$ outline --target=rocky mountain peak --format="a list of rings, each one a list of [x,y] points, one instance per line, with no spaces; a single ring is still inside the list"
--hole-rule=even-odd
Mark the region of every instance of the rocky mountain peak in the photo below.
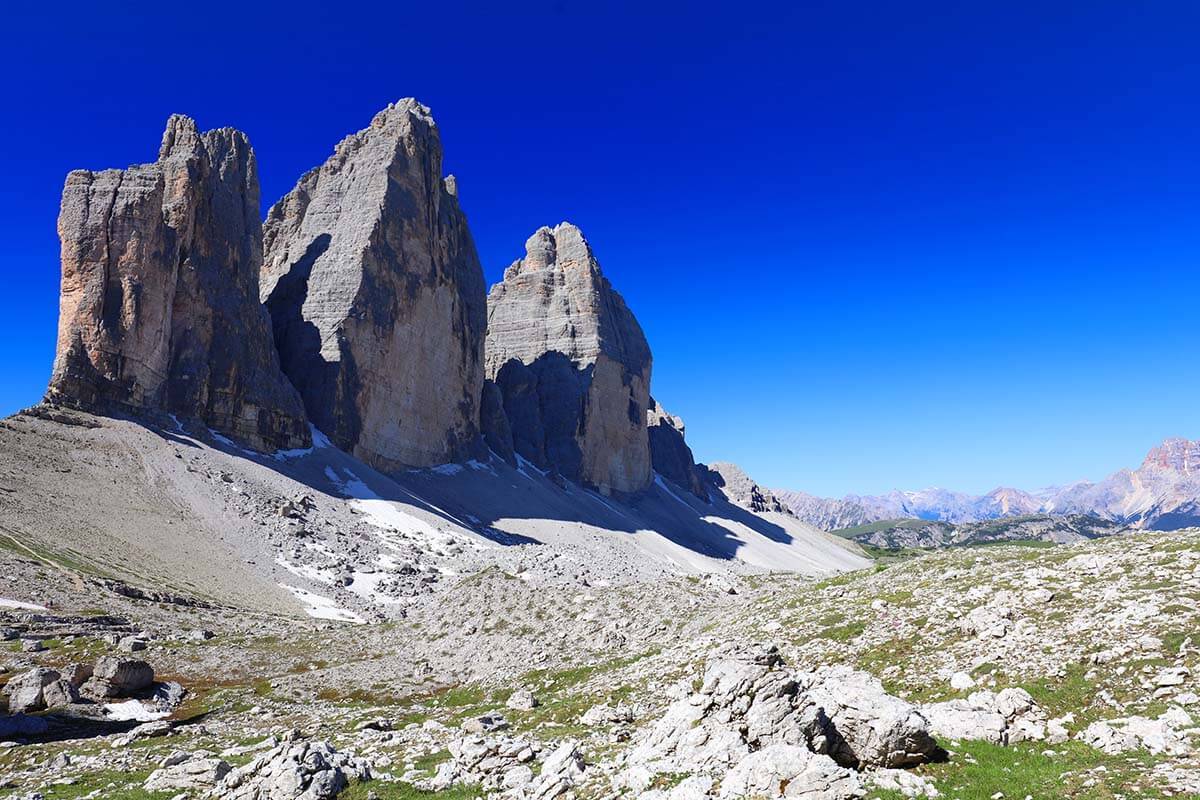
[[[652,463],[655,472],[689,491],[700,499],[707,501],[708,496],[700,470],[694,460],[693,454],[685,439],[685,426],[682,419],[669,413],[654,398],[650,398],[651,407],[647,410],[647,422]]]
[[[271,208],[264,229],[263,299],[270,312],[283,368],[299,390],[312,421],[339,446],[383,470],[433,465],[466,458],[477,443],[486,306],[482,269],[465,218],[458,206],[453,180],[443,180],[441,141],[428,107],[406,98],[376,114],[368,127],[342,140],[326,163],[304,175],[294,189]]]
[[[707,482],[721,492],[731,502],[754,512],[792,513],[770,490],[758,484],[738,465],[728,462],[713,462],[702,467],[706,472]]]
[[[299,397],[281,373],[266,314],[258,301],[258,275],[262,259],[258,177],[254,155],[245,134],[227,128],[201,134],[192,119],[177,114],[168,119],[157,162],[118,170],[71,172],[65,184],[58,227],[63,250],[58,348],[46,401],[97,411],[120,409],[164,412],[195,419],[247,445],[266,450],[307,446],[311,440]]]
[[[1142,468],[1172,471],[1184,475],[1190,475],[1200,470],[1200,442],[1176,437],[1166,439],[1159,445],[1150,450],[1143,462]]]
[[[652,477],[646,424],[652,356],[640,326],[625,302],[605,278],[587,240],[576,226],[565,222],[553,228],[541,227],[526,241],[526,256],[506,269],[503,281],[495,285],[488,296],[486,374],[499,387],[516,452],[531,462],[606,492],[636,493],[649,485]]]

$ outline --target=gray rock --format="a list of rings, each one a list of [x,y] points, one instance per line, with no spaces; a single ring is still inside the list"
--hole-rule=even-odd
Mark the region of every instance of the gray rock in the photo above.
[[[143,638],[136,636],[125,636],[118,643],[118,649],[124,652],[138,652],[147,649],[147,642]]]
[[[191,118],[175,115],[168,120],[157,162],[118,170],[70,172],[66,180],[58,226],[62,247],[62,278],[57,352],[46,401],[102,413],[112,410],[157,411],[195,419],[243,444],[263,450],[309,446],[311,438],[299,397],[280,371],[267,316],[257,298],[262,249],[256,158],[245,135],[228,127],[200,134]]]
[[[722,494],[729,502],[755,512],[790,513],[785,505],[774,496],[771,491],[757,484],[737,465],[726,462],[713,462],[699,468],[706,483]]]
[[[271,316],[283,368],[300,391],[311,419],[337,446],[384,470],[435,465],[468,457],[478,441],[486,299],[482,269],[451,179],[443,181],[441,141],[428,107],[406,98],[378,113],[367,128],[342,140],[328,161],[304,175],[293,190],[271,208],[264,226],[265,259],[260,292]]]
[[[44,687],[43,692],[44,703],[47,708],[53,708],[65,706],[80,702],[80,696],[77,688],[68,681],[61,678]]]
[[[528,711],[537,707],[539,702],[532,692],[527,689],[518,689],[511,694],[506,702],[506,707],[516,710]]]
[[[103,656],[97,662],[93,671],[93,676],[84,683],[82,691],[84,695],[99,698],[127,697],[147,689],[154,683],[154,669],[145,661],[109,656]]]
[[[839,768],[831,773],[831,782],[847,768],[885,767],[915,764],[930,760],[939,752],[923,716],[910,704],[883,691],[878,681],[868,675],[841,666],[810,673],[796,673],[786,668],[775,647],[737,649],[715,656],[706,665],[698,689],[682,683],[677,690],[683,696],[669,706],[655,725],[643,732],[627,759],[618,784],[640,791],[648,787],[654,775],[668,773],[705,773],[722,776],[750,755],[776,745],[789,746],[824,758],[813,763],[823,775],[827,765]],[[811,760],[806,758],[800,764],[796,751],[772,751],[788,759],[786,769],[804,770]],[[745,769],[757,774],[761,765],[753,760]],[[818,792],[827,784],[813,780]]]
[[[746,756],[726,774],[720,785],[719,796],[723,798],[740,798],[755,797],[770,798],[785,797],[809,800],[846,800],[862,797],[865,791],[857,774],[847,768],[840,766],[827,756],[815,753],[802,746],[782,744],[773,744]]]
[[[15,714],[42,710],[48,708],[45,693],[47,688],[58,683],[61,678],[58,672],[49,668],[37,667],[15,677],[4,686],[3,692],[8,698],[9,712]]]
[[[525,243],[526,257],[513,263],[489,293],[486,356],[487,376],[500,387],[516,453],[538,466],[604,492],[633,493],[645,489],[652,479],[646,418],[651,370],[651,352],[637,320],[603,274],[588,242],[577,227],[564,222],[553,229],[542,227]]]
[[[824,746],[813,748],[829,755],[840,764],[857,769],[872,767],[894,768],[911,766],[929,761],[938,753],[938,745],[929,731],[930,723],[913,705],[884,691],[879,681],[868,674],[842,666],[824,668],[798,677],[801,693],[807,703],[816,708],[828,719],[828,725],[821,726]]]
[[[80,664],[76,663],[68,666],[61,671],[62,678],[67,681],[76,688],[81,687],[85,681],[93,676],[93,666],[89,664]]]
[[[151,773],[143,784],[144,789],[151,792],[190,790],[212,790],[219,786],[221,782],[231,771],[230,765],[221,759],[196,755],[168,759],[165,765]]]
[[[226,800],[331,800],[349,785],[350,780],[368,781],[372,775],[366,763],[347,753],[340,753],[327,742],[320,741],[312,742],[302,740],[285,742],[242,767],[233,770],[224,779],[215,794]]]
[[[647,412],[647,421],[650,453],[654,471],[703,500],[708,501],[708,494],[691,450],[685,441],[685,427],[682,419],[670,414],[651,397],[651,406]]]
[[[504,730],[508,728],[509,724],[501,714],[497,712],[489,712],[479,716],[470,718],[464,721],[461,726],[462,729],[470,733],[484,733]]]

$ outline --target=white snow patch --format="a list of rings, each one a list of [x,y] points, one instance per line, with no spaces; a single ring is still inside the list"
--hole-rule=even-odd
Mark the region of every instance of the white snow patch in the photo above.
[[[311,447],[276,451],[272,457],[276,460],[281,461],[310,455],[316,449],[327,448],[332,447],[330,440],[320,431],[316,427],[310,423],[309,425],[311,437],[313,443]]]
[[[236,450],[248,456],[255,457],[262,455],[255,451],[242,447],[232,440],[209,427],[208,432],[213,439],[229,448]]]
[[[329,585],[333,585],[333,576],[328,570],[324,570],[310,565],[302,565],[292,564],[281,556],[277,556],[275,563],[297,576]]]
[[[528,461],[519,454],[515,454],[518,465],[517,470],[527,477],[530,477],[526,471],[526,468],[531,469],[543,477],[547,475],[549,471],[543,471],[535,465]]]
[[[8,608],[34,610],[47,610],[45,606],[26,602],[9,599],[0,597],[0,607]]]
[[[338,607],[332,599],[313,593],[301,588],[283,584],[278,584],[290,592],[306,606],[306,613],[313,618],[348,622],[356,624],[365,624],[365,619],[352,612]]]
[[[170,716],[171,712],[167,711],[154,710],[134,698],[120,702],[104,704],[103,710],[107,718],[117,721],[133,721],[146,722],[161,719]]]
[[[675,493],[658,473],[654,473],[654,483],[671,497],[690,511],[695,512],[691,505],[681,498]]]
[[[447,463],[428,468],[428,471],[445,476],[451,476],[459,474],[466,470],[461,464],[453,463]]]

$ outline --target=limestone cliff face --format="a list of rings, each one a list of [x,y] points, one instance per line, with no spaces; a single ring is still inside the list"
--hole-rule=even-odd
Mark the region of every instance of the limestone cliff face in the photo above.
[[[737,465],[727,462],[714,462],[700,467],[705,482],[732,503],[752,511],[760,513],[766,512],[791,514],[790,510],[769,490],[758,484]]]
[[[240,442],[264,450],[307,446],[311,440],[300,398],[280,371],[267,316],[259,301],[258,282],[262,255],[256,159],[245,134],[228,128],[200,133],[192,119],[177,115],[169,118],[157,162],[121,170],[71,172],[66,179],[58,225],[61,242],[62,275],[57,353],[46,401],[101,412],[118,409],[164,412],[198,420]]]
[[[369,127],[339,142],[331,159],[302,177],[296,187],[270,209],[265,227],[262,297],[269,310],[284,371],[300,391],[310,419],[340,447],[383,470],[432,465],[465,458],[477,443],[487,302],[482,270],[465,218],[458,205],[453,178],[443,179],[441,140],[428,108],[407,98],[377,114]]]
[[[637,320],[603,275],[591,249],[578,228],[565,222],[554,228],[540,228],[526,243],[526,257],[512,264],[489,294],[486,358],[487,374],[499,387],[515,451],[533,463],[605,492],[633,493],[648,487],[652,478],[646,416],[649,405],[651,353]]]
[[[668,412],[651,397],[647,417],[650,453],[654,471],[687,490],[699,498],[708,501],[708,495],[692,452],[685,440],[685,427],[682,419]]]

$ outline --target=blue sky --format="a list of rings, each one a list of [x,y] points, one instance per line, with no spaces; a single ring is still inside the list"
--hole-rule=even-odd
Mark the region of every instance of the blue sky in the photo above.
[[[685,421],[697,458],[735,460],[763,483],[835,495],[938,485],[974,492],[1005,485],[1033,488],[1136,466],[1147,449],[1168,434],[1199,438],[1200,128],[1200,6],[1192,2],[652,4],[238,4],[60,3],[6,11],[0,141],[7,189],[1,195],[0,414],[34,403],[43,392],[53,354],[58,279],[57,208],[63,177],[72,168],[120,167],[153,159],[166,116],[182,111],[205,127],[234,126],[247,131],[259,155],[264,209],[386,103],[411,94],[432,107],[491,284],[538,226],[568,219],[583,227],[610,278],[638,315],[655,353],[653,393]]]

